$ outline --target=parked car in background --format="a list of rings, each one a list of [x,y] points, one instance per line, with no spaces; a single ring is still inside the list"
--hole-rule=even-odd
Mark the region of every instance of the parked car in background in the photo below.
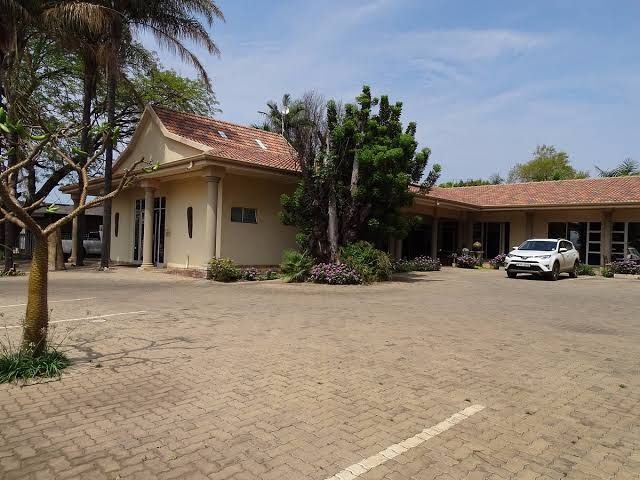
[[[83,241],[84,254],[85,256],[92,255],[101,255],[102,245],[102,232],[89,232],[85,237]],[[66,259],[71,255],[72,247],[72,239],[62,239],[62,248]]]
[[[564,239],[530,239],[514,249],[506,256],[505,267],[509,278],[515,278],[520,273],[534,274],[556,281],[561,273],[566,272],[573,278],[577,277],[580,260],[579,255],[572,242]]]

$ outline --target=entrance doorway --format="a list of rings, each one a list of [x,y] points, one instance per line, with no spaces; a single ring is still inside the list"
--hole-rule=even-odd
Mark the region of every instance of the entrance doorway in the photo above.
[[[507,253],[510,248],[510,222],[486,222],[473,224],[473,242],[479,241],[482,245],[485,258],[491,259],[502,253]]]
[[[153,242],[152,261],[155,266],[161,267],[165,266],[165,249],[166,211],[166,197],[156,197],[154,201],[153,232]],[[135,201],[134,223],[134,235],[133,258],[134,262],[142,263],[143,259],[144,233],[144,221],[145,199],[140,199]]]

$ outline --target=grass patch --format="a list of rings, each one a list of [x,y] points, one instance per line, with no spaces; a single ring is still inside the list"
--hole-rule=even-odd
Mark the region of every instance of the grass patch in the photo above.
[[[5,351],[0,354],[0,383],[5,383],[36,378],[45,378],[60,377],[63,370],[69,366],[71,362],[66,355],[54,349],[52,349],[36,357],[24,352],[15,352]]]
[[[594,276],[597,274],[592,266],[586,264],[580,263],[578,266],[577,271],[578,275],[583,276]]]

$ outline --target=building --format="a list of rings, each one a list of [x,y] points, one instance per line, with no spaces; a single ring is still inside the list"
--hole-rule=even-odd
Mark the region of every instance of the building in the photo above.
[[[203,268],[211,257],[228,257],[242,265],[274,265],[279,263],[283,249],[295,247],[295,229],[281,224],[279,219],[280,195],[293,191],[299,178],[294,152],[281,135],[205,117],[148,106],[131,141],[114,166],[114,183],[121,177],[123,171],[140,159],[160,165],[155,171],[140,175],[137,185],[125,191],[113,201],[111,255],[114,262],[134,265],[195,269]],[[389,251],[397,257],[413,257],[419,255],[446,256],[480,240],[486,257],[490,258],[531,237],[564,237],[574,242],[584,261],[595,266],[622,257],[630,246],[640,247],[640,176],[451,188],[434,188],[427,194],[417,194],[413,206],[407,209],[406,214],[421,216],[424,221],[405,240],[389,240]],[[91,194],[100,193],[102,179],[91,180]]]

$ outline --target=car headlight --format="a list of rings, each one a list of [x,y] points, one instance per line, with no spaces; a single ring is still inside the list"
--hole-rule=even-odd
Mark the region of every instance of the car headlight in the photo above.
[[[551,258],[551,255],[545,255],[541,256],[537,256],[535,257],[534,258],[542,260],[547,260]]]

